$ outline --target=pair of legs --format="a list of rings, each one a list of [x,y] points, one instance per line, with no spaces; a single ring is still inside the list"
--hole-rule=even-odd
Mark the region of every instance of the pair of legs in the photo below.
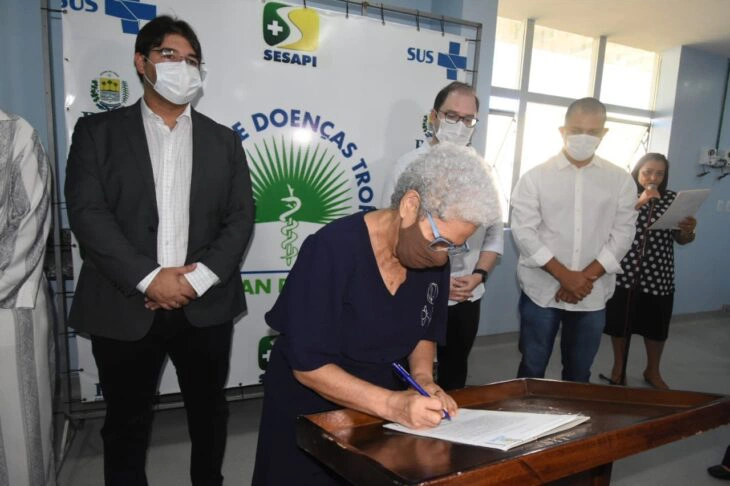
[[[605,325],[605,310],[589,311],[571,311],[555,308],[543,308],[533,302],[526,294],[522,293],[519,300],[520,324],[519,349],[522,355],[517,377],[543,378],[550,358],[557,333],[562,323],[561,342],[562,379],[567,381],[588,382],[590,378],[590,369],[600,344],[601,335]]]
[[[445,390],[459,389],[465,386],[468,368],[468,357],[478,330],[480,314],[480,300],[462,302],[448,307],[448,319],[445,346],[437,346],[438,372],[438,385]]]
[[[661,357],[664,347],[665,341],[657,341],[645,337],[644,341],[647,357],[647,363],[643,375],[646,381],[655,388],[662,389],[669,389],[668,385],[664,381],[660,372],[660,363]],[[611,336],[614,358],[614,362],[611,374],[611,379],[613,383],[620,384],[626,383],[620,383],[624,358],[624,352],[626,344],[626,338]]]
[[[611,382],[622,384],[622,368],[625,357],[626,337],[627,333],[643,335],[647,356],[647,362],[643,375],[646,382],[656,388],[663,389],[669,388],[662,378],[660,371],[660,361],[666,340],[673,307],[673,294],[663,295],[655,295],[643,292],[639,289],[628,289],[617,287],[612,297],[607,303],[607,313],[605,333],[611,336],[614,358],[614,362],[611,374]]]
[[[104,458],[105,484],[109,486],[148,486],[145,471],[146,455],[153,415],[153,406],[165,357],[169,356],[175,366],[187,414],[188,427],[192,445],[190,475],[194,486],[220,486],[223,481],[221,470],[226,440],[228,408],[224,393],[224,388],[228,373],[232,333],[232,322],[205,328],[196,328],[188,322],[182,310],[167,311],[158,309],[150,332],[140,341],[128,342],[92,336],[92,349],[99,372],[100,383],[107,407],[104,425],[101,431],[104,445]]]

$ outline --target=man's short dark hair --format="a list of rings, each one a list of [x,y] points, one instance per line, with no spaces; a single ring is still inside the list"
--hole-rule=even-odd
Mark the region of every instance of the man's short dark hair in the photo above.
[[[579,111],[585,113],[597,113],[601,114],[605,123],[606,117],[606,108],[604,104],[597,99],[592,97],[586,97],[574,101],[570,104],[566,112],[565,119],[566,124],[569,117]]]
[[[459,91],[464,93],[473,95],[475,97],[477,112],[479,108],[479,101],[475,89],[471,86],[465,83],[457,81],[454,81],[439,91],[435,99],[433,107],[434,111],[439,111],[449,94],[453,92]]]
[[[164,15],[155,18],[146,24],[139,32],[136,38],[135,45],[135,53],[139,53],[148,58],[152,49],[162,46],[165,36],[172,34],[176,34],[181,36],[189,42],[199,61],[202,61],[203,57],[200,43],[192,27],[187,22]],[[142,82],[142,75],[138,75]]]

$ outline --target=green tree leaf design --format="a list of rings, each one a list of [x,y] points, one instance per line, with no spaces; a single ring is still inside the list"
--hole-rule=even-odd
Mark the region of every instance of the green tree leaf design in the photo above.
[[[256,223],[279,221],[279,216],[290,208],[282,199],[290,195],[290,186],[295,196],[301,200],[301,208],[291,217],[296,220],[324,224],[350,213],[352,197],[345,171],[330,153],[318,143],[313,149],[311,145],[302,146],[294,143],[291,139],[287,141],[282,134],[278,145],[275,137],[255,143],[252,150],[246,150],[251,172],[253,192],[256,203]]]

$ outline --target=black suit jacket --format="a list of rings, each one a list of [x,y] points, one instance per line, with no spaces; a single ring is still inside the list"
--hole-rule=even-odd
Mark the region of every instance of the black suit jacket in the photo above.
[[[94,335],[129,341],[141,339],[150,329],[155,313],[144,308],[144,296],[135,286],[157,266],[157,239],[158,217],[153,174],[142,117],[141,105],[139,100],[136,105],[79,119],[74,130],[67,166],[65,192],[70,226],[79,242],[84,259],[69,316],[71,328]],[[249,171],[239,137],[231,130],[191,109],[193,149],[188,248],[186,263],[201,262],[217,275],[221,282],[183,308],[188,320],[198,328],[228,322],[247,308],[239,271],[242,257],[251,236],[254,218],[254,206]]]

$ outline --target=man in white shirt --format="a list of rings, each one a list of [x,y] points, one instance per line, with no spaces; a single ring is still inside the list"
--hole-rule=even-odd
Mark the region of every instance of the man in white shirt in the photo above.
[[[572,103],[566,112],[565,125],[560,128],[564,143],[562,152],[524,174],[516,185],[512,197],[512,231],[520,254],[517,273],[522,292],[519,304],[521,321],[519,347],[522,357],[517,377],[544,377],[558,329],[562,323],[561,342],[562,380],[588,382],[592,363],[599,346],[605,322],[605,304],[614,292],[616,274],[622,272],[619,263],[630,247],[634,235],[637,213],[634,207],[637,198],[635,184],[629,173],[594,154],[606,131],[606,107],[595,98],[583,98]]]
[[[228,411],[224,390],[228,374],[233,319],[247,309],[240,277],[240,264],[252,231],[254,208],[250,177],[240,139],[234,132],[197,112],[190,104],[201,88],[202,48],[192,28],[183,21],[161,16],[147,23],[136,36],[134,63],[145,91],[142,99],[132,106],[79,119],[75,127],[67,165],[66,196],[70,225],[80,244],[84,259],[70,312],[69,323],[75,329],[89,334],[107,409],[103,429],[105,482],[107,486],[146,486],[145,459],[160,372],[167,356],[174,364],[186,408],[192,446],[190,472],[193,486],[221,486],[221,469],[225,446]]]
[[[488,274],[496,264],[498,256],[503,253],[503,224],[499,222],[487,228],[480,227],[467,241],[469,251],[450,255],[451,279],[446,343],[437,347],[438,371],[438,384],[445,390],[463,388],[466,382],[468,357],[478,330],[480,315],[480,304]],[[450,142],[465,146],[469,144],[477,119],[479,100],[473,87],[455,80],[437,93],[429,119],[434,131],[434,136],[431,141],[401,156],[396,163],[390,176],[386,179],[382,194],[381,207],[390,207],[395,183],[410,163],[429,151],[432,146],[440,142]],[[484,204],[494,204],[498,210],[499,201],[484,201]]]

